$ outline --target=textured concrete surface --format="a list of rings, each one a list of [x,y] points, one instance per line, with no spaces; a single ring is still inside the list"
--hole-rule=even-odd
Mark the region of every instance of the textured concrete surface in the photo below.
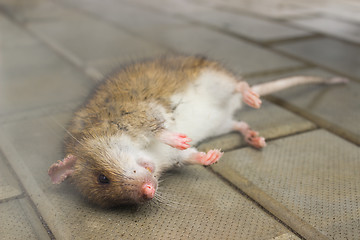
[[[360,4],[351,0],[332,1],[328,0],[261,0],[257,1],[239,0],[222,1],[218,0],[156,0],[152,1],[136,0],[26,0],[0,0],[0,238],[9,239],[201,239],[271,239],[278,240],[301,239],[360,239],[360,191],[359,187],[360,151],[359,59]],[[173,52],[207,55],[220,61],[237,74],[244,74],[248,81],[254,84],[292,75],[345,76],[350,79],[350,84],[339,86],[302,86],[264,97],[262,109],[256,110],[245,107],[234,117],[248,122],[250,126],[268,139],[268,146],[260,151],[247,147],[242,137],[234,133],[207,140],[200,144],[200,149],[221,148],[225,151],[222,161],[211,167],[189,166],[173,170],[164,176],[159,189],[161,196],[145,206],[101,209],[86,202],[69,182],[56,186],[52,185],[47,174],[48,167],[62,157],[62,140],[66,133],[64,129],[73,112],[83,101],[96,83],[113,68],[126,62]]]
[[[344,140],[323,130],[317,130],[310,132],[278,140],[271,142],[267,148],[260,152],[249,148],[233,151],[226,154],[223,161],[213,167],[215,171],[226,177],[231,176],[233,171],[247,180],[290,210],[294,214],[307,222],[331,239],[360,239],[359,222],[359,206],[360,188],[358,184],[360,178],[358,173],[360,150],[357,146],[350,144]],[[255,200],[259,196],[254,196]]]
[[[181,238],[200,239],[205,236],[211,236],[211,239],[226,239],[239,237],[245,239],[265,239],[279,236],[286,233],[290,234],[289,230],[261,209],[254,203],[240,194],[227,184],[219,179],[212,173],[200,166],[174,170],[165,176],[160,191],[162,198],[149,205],[138,208],[122,208],[114,210],[103,210],[86,203],[70,184],[55,186],[50,183],[45,169],[62,156],[59,152],[59,144],[65,132],[58,124],[62,125],[66,123],[70,114],[62,113],[51,117],[47,116],[30,120],[5,124],[1,129],[1,136],[0,143],[4,146],[8,146],[4,150],[5,155],[12,159],[13,168],[20,174],[30,174],[32,179],[27,181],[24,185],[41,213],[46,219],[49,226],[57,237],[66,239],[81,238],[100,238],[104,236],[115,239],[127,239],[131,238],[140,239],[168,239],[174,236]]]

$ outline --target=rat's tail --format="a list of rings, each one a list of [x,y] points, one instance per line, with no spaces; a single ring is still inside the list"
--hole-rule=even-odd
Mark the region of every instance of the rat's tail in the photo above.
[[[294,86],[306,84],[317,83],[330,84],[334,84],[347,83],[349,80],[345,78],[339,77],[326,78],[309,76],[295,76],[293,77],[285,78],[273,81],[255,85],[251,87],[253,91],[257,93],[261,96],[269,94],[283,90]]]

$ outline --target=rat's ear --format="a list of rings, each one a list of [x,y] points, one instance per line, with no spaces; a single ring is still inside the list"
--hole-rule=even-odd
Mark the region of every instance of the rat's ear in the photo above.
[[[58,162],[53,164],[48,170],[48,174],[51,178],[53,184],[59,184],[65,180],[68,176],[71,176],[74,171],[73,167],[77,159],[78,158],[73,155],[69,154],[62,160],[64,161],[59,160]]]

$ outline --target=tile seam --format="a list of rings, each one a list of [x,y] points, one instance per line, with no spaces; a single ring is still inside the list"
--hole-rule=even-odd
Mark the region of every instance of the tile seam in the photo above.
[[[23,191],[22,193],[9,197],[1,199],[0,200],[0,204],[8,202],[14,200],[18,199],[22,199],[26,197],[26,195]]]

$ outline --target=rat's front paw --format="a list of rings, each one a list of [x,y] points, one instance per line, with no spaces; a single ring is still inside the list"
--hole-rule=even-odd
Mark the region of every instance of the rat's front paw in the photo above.
[[[210,150],[206,153],[204,152],[200,152],[196,153],[195,159],[199,164],[204,165],[210,165],[216,162],[220,159],[223,154],[220,150],[214,149],[215,150]]]
[[[160,140],[164,143],[172,147],[176,148],[180,150],[184,150],[190,147],[190,145],[191,144],[187,143],[192,141],[191,139],[187,137],[187,135],[180,133],[175,133],[167,131],[164,131],[160,136]]]

